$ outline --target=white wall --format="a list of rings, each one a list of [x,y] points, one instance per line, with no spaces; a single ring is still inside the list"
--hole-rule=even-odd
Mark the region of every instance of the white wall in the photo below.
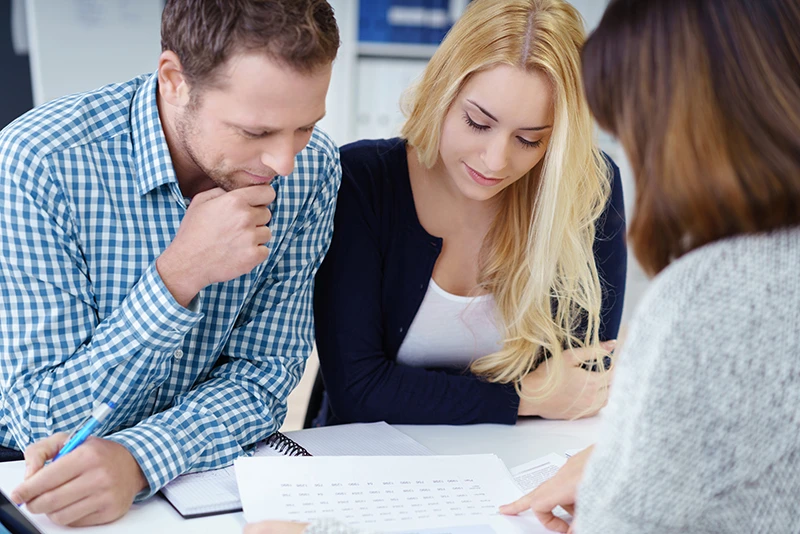
[[[359,0],[328,0],[333,8],[339,29],[342,43],[336,60],[334,64],[331,86],[326,101],[326,116],[318,125],[339,144],[343,144],[349,141],[353,140],[352,131],[354,108],[356,100],[354,95],[356,84],[355,71],[357,67],[356,60]]]
[[[124,81],[140,74],[155,71],[160,50],[160,18],[163,0],[25,0],[25,5],[29,44],[34,106],[69,93],[90,90],[109,83]]]
[[[571,0],[570,3],[579,10],[583,17],[586,25],[587,31],[593,30],[599,23],[606,6],[608,4],[608,0]]]

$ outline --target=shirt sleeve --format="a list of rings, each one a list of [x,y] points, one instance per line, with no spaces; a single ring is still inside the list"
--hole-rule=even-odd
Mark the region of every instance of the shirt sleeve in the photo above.
[[[282,257],[240,319],[209,378],[187,393],[177,397],[171,408],[149,417],[135,426],[113,434],[108,438],[127,446],[142,468],[151,486],[137,498],[145,498],[182,473],[227,465],[244,452],[244,447],[264,438],[279,428],[286,414],[286,399],[299,381],[312,348],[314,335],[312,303],[314,278],[330,243],[337,192],[341,177],[341,169],[337,161],[328,160],[320,179],[323,185],[305,214]]]
[[[336,212],[335,230],[330,250],[317,277],[315,304],[317,346],[326,389],[332,410],[338,419],[348,422],[384,421],[396,424],[421,424],[516,423],[519,399],[513,386],[485,382],[471,374],[431,370],[398,364],[387,355],[384,349],[384,315],[382,310],[383,266],[384,261],[404,261],[400,258],[384,258],[381,249],[382,239],[377,215],[345,165],[344,175]]]
[[[83,421],[96,402],[116,401],[148,394],[150,388],[166,380],[173,353],[180,345],[185,334],[202,319],[202,314],[181,307],[165,287],[153,264],[145,271],[116,310],[100,321],[91,283],[92,270],[84,260],[64,195],[43,166],[29,167],[8,157],[0,169],[0,276],[0,342],[2,377],[1,390],[4,419],[17,447],[22,448],[55,432],[71,430]],[[104,429],[121,425],[121,414],[118,410],[107,419]]]

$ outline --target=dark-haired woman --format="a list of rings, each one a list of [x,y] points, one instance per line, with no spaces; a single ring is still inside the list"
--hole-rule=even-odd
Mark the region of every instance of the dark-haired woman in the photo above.
[[[636,176],[637,200],[629,241],[641,263],[655,278],[634,317],[621,356],[603,430],[597,446],[572,459],[552,480],[502,511],[513,513],[531,507],[548,528],[564,532],[570,527],[551,513],[556,504],[571,508],[581,479],[574,530],[580,534],[620,532],[697,533],[800,532],[800,371],[796,355],[800,338],[800,2],[794,0],[614,0],[583,51],[583,69],[590,105],[600,124],[621,139]]]

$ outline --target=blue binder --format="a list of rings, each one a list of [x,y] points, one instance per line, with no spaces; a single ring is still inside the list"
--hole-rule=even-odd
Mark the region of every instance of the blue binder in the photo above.
[[[430,44],[439,44],[451,26],[449,15],[449,0],[363,0],[360,5],[359,22],[359,42]]]

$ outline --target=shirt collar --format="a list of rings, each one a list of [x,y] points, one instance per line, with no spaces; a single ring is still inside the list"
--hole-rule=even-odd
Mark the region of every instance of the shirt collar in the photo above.
[[[177,179],[159,115],[156,97],[157,93],[157,72],[151,75],[137,90],[132,102],[131,119],[134,158],[136,170],[136,187],[139,194],[143,195],[162,185],[172,182],[177,183]]]

